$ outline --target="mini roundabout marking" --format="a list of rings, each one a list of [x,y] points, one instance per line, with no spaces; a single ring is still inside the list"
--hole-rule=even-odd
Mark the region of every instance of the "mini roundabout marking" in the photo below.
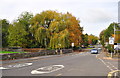
[[[62,65],[52,65],[50,66],[42,67],[35,70],[33,70],[32,69],[31,74],[42,74],[54,72],[64,68],[64,66]]]
[[[32,63],[21,63],[17,64],[7,65],[6,66],[0,67],[0,70],[8,69],[17,68],[28,66],[32,65]]]

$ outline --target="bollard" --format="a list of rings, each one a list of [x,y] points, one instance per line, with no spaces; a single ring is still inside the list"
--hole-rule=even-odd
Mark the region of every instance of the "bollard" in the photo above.
[[[58,54],[58,51],[57,49],[55,54],[59,55]]]
[[[63,53],[61,49],[60,51],[60,55],[64,54]]]

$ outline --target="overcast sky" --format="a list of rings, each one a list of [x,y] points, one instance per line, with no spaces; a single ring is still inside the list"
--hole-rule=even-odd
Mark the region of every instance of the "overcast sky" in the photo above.
[[[22,12],[27,11],[33,13],[35,15],[37,13],[39,13],[46,10],[56,10],[63,13],[69,12],[76,17],[80,19],[81,23],[80,24],[83,28],[84,26],[84,33],[92,34],[98,36],[99,36],[99,33],[104,29],[108,27],[110,23],[114,22],[118,22],[118,1],[120,0],[0,0],[0,19],[7,19],[11,22],[17,18]]]

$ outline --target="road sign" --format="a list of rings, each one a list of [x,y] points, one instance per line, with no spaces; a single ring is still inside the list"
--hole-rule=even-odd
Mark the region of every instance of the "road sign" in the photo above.
[[[119,48],[120,50],[120,43],[114,43],[114,49],[117,48]]]
[[[114,37],[109,37],[109,44],[114,44]]]
[[[74,47],[74,43],[72,43],[72,47]]]

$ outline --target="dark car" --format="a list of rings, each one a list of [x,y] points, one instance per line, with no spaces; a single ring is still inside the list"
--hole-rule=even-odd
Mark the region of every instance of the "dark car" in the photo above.
[[[98,54],[98,49],[92,49],[91,52],[91,54]]]

